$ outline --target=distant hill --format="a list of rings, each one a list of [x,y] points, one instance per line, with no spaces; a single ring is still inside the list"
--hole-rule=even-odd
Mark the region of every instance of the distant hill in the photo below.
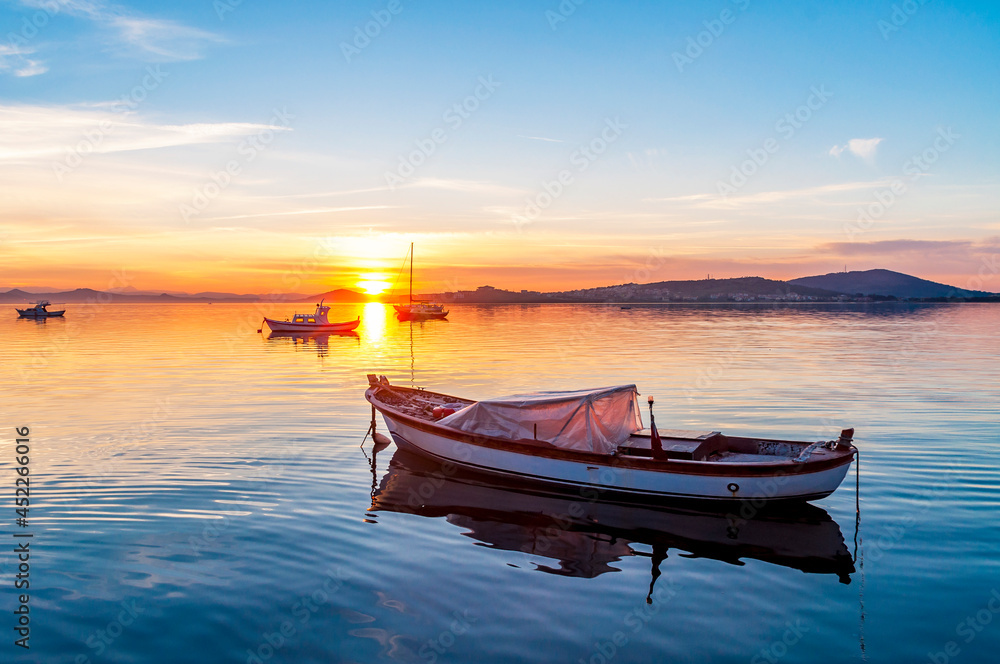
[[[337,303],[364,303],[376,301],[384,301],[378,296],[360,293],[347,289],[338,289],[315,295],[301,298],[294,300],[294,302],[319,303],[322,299],[326,304]]]
[[[669,292],[671,295],[684,298],[712,298],[712,296],[746,295],[756,297],[793,295],[822,298],[837,296],[840,292],[808,285],[791,285],[787,282],[757,277],[742,277],[738,278],[656,282],[648,284],[625,285],[635,291],[631,299],[642,299],[643,295],[651,293],[658,294]],[[605,289],[589,289],[599,291]],[[621,286],[609,288],[624,288]]]
[[[485,303],[660,302],[761,302],[856,301],[858,293],[866,299],[901,299],[990,298],[997,301],[997,294],[958,288],[883,269],[876,269],[798,278],[786,282],[758,277],[655,282],[644,284],[634,283],[557,292],[509,291],[484,285],[475,290],[414,295],[415,299],[449,302]],[[329,303],[406,302],[406,296],[398,294],[371,295],[347,289],[337,289],[309,296],[298,293],[256,295],[221,292],[203,292],[192,295],[176,292],[138,291],[132,287],[116,292],[102,292],[91,289],[38,293],[17,289],[0,293],[0,303],[21,304],[46,298],[54,303],[235,303],[274,302],[315,304],[322,300]]]
[[[893,296],[900,299],[919,298],[963,297],[980,297],[994,295],[986,292],[961,289],[885,269],[874,269],[865,271],[854,271],[799,278],[791,280],[787,283],[798,285],[824,289],[852,295],[859,293],[866,295]]]
[[[98,291],[91,289],[77,289],[70,291],[35,294],[16,289],[0,294],[0,303],[21,304],[45,298],[53,303],[66,303],[70,304],[91,303],[201,303],[215,302],[220,303],[226,302],[245,303],[258,301],[258,297],[252,296],[250,300],[244,297],[228,298],[195,297],[191,296],[180,297],[163,293],[154,296],[145,294],[140,295]]]
[[[743,277],[728,279],[712,279],[658,282],[645,284],[633,283],[549,293],[530,291],[515,292],[483,286],[474,291],[432,294],[429,299],[451,302],[499,303],[510,302],[670,302],[697,301],[707,302],[792,301],[821,301],[842,298],[842,294],[822,289],[758,277]]]
[[[262,295],[254,294],[239,294],[220,292],[203,292],[192,295],[175,291],[164,292],[154,291],[143,291],[127,288],[108,292],[89,289],[77,289],[69,291],[58,291],[34,292],[21,289],[13,289],[6,292],[0,292],[0,303],[8,303],[21,304],[42,299],[47,299],[54,303],[85,303],[89,302],[146,303],[250,303],[264,301],[277,301],[296,302],[305,296],[301,293],[275,294]]]

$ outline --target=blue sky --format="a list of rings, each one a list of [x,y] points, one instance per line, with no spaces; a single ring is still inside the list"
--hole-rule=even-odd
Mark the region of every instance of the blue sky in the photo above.
[[[350,285],[366,276],[393,273],[409,241],[419,243],[426,289],[473,288],[484,283],[515,289],[754,274],[784,279],[848,268],[886,267],[964,286],[1000,291],[998,197],[999,8],[991,3],[879,2],[864,4],[727,1],[690,3],[532,2],[235,2],[115,3],[92,0],[32,0],[0,4],[0,190],[0,285],[103,286],[110,269],[128,269],[136,287],[275,291],[298,269],[302,288]],[[354,40],[368,27],[369,42]]]

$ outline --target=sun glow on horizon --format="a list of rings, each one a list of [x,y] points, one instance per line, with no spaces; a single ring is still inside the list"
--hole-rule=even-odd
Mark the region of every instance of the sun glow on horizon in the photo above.
[[[390,285],[388,282],[380,281],[359,281],[356,285],[364,290],[365,294],[377,295],[382,293],[389,289]]]
[[[355,283],[356,287],[363,289],[366,294],[373,295],[379,295],[391,288],[392,284],[386,280],[386,275],[374,273],[360,275],[361,279]]]

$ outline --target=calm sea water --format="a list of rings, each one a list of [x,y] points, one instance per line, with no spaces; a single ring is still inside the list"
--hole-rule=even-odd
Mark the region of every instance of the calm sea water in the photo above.
[[[357,334],[305,340],[258,335],[260,311],[244,305],[69,305],[66,319],[39,323],[0,316],[0,496],[3,661],[60,662],[711,662],[991,661],[1000,647],[1000,361],[997,351],[1000,307],[994,305],[713,307],[455,306],[448,322],[400,323],[380,304],[334,307],[330,319],[363,318]],[[527,390],[593,387],[635,382],[642,394],[656,396],[658,425],[815,440],[854,425],[862,452],[860,544],[856,547],[854,473],[836,493],[808,509],[760,516],[621,506],[532,494],[434,468],[388,447],[369,466],[371,443],[360,449],[371,415],[363,396],[366,373],[383,373],[396,382],[479,399]],[[30,532],[31,651],[15,648],[14,533]],[[28,529],[14,526],[14,427],[30,427],[31,506]]]

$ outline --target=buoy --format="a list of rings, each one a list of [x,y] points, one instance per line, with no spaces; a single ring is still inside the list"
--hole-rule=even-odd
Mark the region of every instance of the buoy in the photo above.
[[[382,450],[389,446],[392,442],[390,438],[383,434],[376,431],[373,435],[373,439],[374,443],[373,447],[373,451],[377,452]]]

